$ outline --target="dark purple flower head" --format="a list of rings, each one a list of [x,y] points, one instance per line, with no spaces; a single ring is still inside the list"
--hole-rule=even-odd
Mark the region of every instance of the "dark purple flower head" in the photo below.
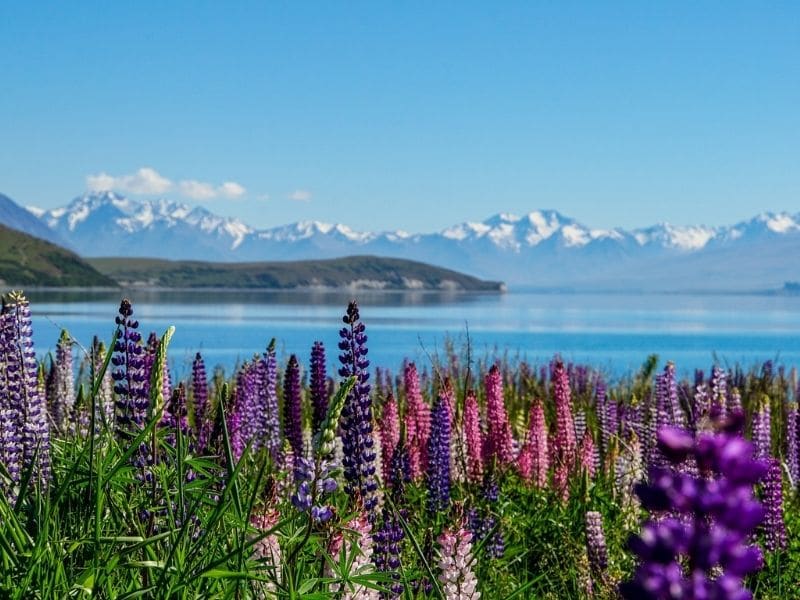
[[[431,432],[428,445],[428,469],[427,473],[428,493],[428,508],[431,513],[435,513],[447,510],[450,502],[450,448],[451,438],[450,415],[446,400],[440,393],[434,404],[431,417]]]
[[[297,357],[293,354],[290,358],[286,368],[284,379],[284,431],[296,458],[304,455],[302,425],[302,404],[300,374],[300,369]]]
[[[112,371],[112,378],[114,382],[114,391],[117,397],[116,406],[116,424],[118,437],[126,438],[136,429],[142,428],[146,419],[149,402],[147,387],[148,381],[141,335],[137,330],[140,323],[133,318],[133,309],[129,299],[122,299],[116,320],[118,326],[114,352],[111,362],[114,367]]]
[[[326,358],[324,344],[320,341],[315,341],[312,347],[311,354],[309,385],[309,391],[312,408],[312,432],[316,434],[327,413],[329,398],[329,393],[326,369]]]

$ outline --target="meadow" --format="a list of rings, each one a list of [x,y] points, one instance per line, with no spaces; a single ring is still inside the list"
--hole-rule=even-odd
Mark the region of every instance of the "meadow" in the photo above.
[[[643,355],[641,370],[609,382],[591,365],[567,364],[557,356],[544,365],[502,355],[473,356],[470,347],[450,348],[426,364],[370,365],[367,316],[352,302],[341,320],[337,349],[309,338],[312,359],[306,367],[291,355],[279,363],[275,341],[264,340],[265,350],[228,373],[208,370],[199,352],[185,381],[170,377],[169,348],[175,329],[150,334],[127,299],[120,304],[114,337],[80,349],[65,330],[53,354],[40,361],[31,340],[30,305],[20,292],[6,295],[0,319],[0,596],[12,598],[321,598],[351,599],[670,598],[727,599],[800,597],[799,461],[796,370],[768,361],[754,369],[716,366],[679,381],[674,364]]]

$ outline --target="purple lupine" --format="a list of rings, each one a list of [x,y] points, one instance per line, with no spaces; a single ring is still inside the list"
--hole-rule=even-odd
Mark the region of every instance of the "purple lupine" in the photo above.
[[[312,431],[316,433],[324,419],[327,412],[329,399],[329,393],[327,381],[325,348],[321,341],[317,341],[312,345],[310,366],[309,389],[310,400],[312,408]]]
[[[755,449],[755,454],[757,458],[768,458],[771,454],[771,412],[769,399],[765,396],[761,400],[757,410],[753,415],[751,439]]]
[[[184,439],[189,435],[189,428],[187,414],[186,393],[184,384],[180,383],[171,396],[166,400],[162,417],[159,426],[171,430],[166,437],[167,443],[174,446],[176,445],[176,433],[179,429]]]
[[[374,509],[377,504],[377,483],[375,479],[375,452],[372,434],[372,403],[370,395],[369,375],[367,354],[365,326],[361,321],[357,303],[353,300],[349,304],[343,320],[346,326],[341,329],[339,347],[342,352],[339,357],[340,363],[339,375],[344,378],[357,377],[356,384],[348,395],[341,416],[344,475],[347,483],[345,488],[349,495],[360,497],[368,514],[374,517]]]
[[[33,481],[46,486],[50,473],[50,434],[46,401],[38,382],[38,370],[33,343],[29,302],[21,292],[11,292],[3,300],[2,312],[5,316],[3,327],[5,331],[3,353],[5,357],[5,405],[9,413],[9,421],[15,423],[10,428],[7,440],[10,444],[8,449],[12,461],[9,472],[19,464],[23,470],[32,469]]]
[[[609,452],[612,437],[617,433],[616,429],[612,429],[612,417],[609,405],[610,403],[607,397],[607,390],[606,385],[603,379],[599,378],[597,381],[595,391],[596,398],[595,405],[601,433],[600,439],[603,453],[606,456]],[[617,411],[613,410],[613,417],[617,417]]]
[[[292,354],[287,365],[283,382],[284,386],[284,430],[293,452],[296,457],[304,457],[302,422],[302,393],[300,379],[300,368],[296,355]]]
[[[72,344],[72,339],[66,330],[62,330],[59,340],[56,346],[56,354],[55,361],[51,368],[51,383],[48,387],[48,395],[47,402],[50,415],[50,422],[61,435],[65,435],[70,429],[70,422],[76,400],[74,382]]]
[[[197,352],[192,364],[191,388],[193,404],[194,433],[196,437],[198,449],[202,452],[206,449],[213,427],[213,422],[210,417],[207,374],[204,361],[201,354]]]
[[[675,364],[669,361],[664,368],[661,383],[663,387],[662,392],[665,405],[665,410],[667,410],[671,424],[675,426],[681,426],[685,424],[685,420],[679,402],[677,392],[677,386],[675,374]]]
[[[428,468],[427,473],[428,495],[428,509],[433,514],[442,511],[446,511],[450,502],[450,452],[451,434],[450,417],[446,400],[442,395],[438,395],[433,407],[431,418],[431,431],[428,447]]]
[[[282,446],[278,402],[277,386],[278,370],[275,348],[275,340],[273,339],[268,346],[266,353],[257,361],[257,378],[258,388],[256,421],[259,440],[259,447],[267,448],[274,460],[279,460]]]
[[[114,381],[114,391],[117,397],[116,406],[116,433],[122,439],[127,439],[144,425],[149,405],[149,398],[147,392],[147,375],[145,371],[144,350],[141,341],[141,334],[137,331],[139,323],[133,318],[133,309],[129,299],[123,299],[120,304],[119,313],[115,320],[118,327],[114,351],[111,362],[114,367],[111,374]]]
[[[585,518],[585,532],[587,553],[592,576],[596,581],[600,581],[605,577],[608,566],[608,556],[602,518],[601,514],[596,511],[587,511]]]
[[[717,422],[717,433],[705,431],[696,434],[676,427],[666,427],[659,431],[658,445],[663,455],[673,464],[681,464],[690,456],[694,457],[700,473],[696,476],[656,467],[651,469],[650,484],[639,484],[636,491],[645,509],[662,514],[667,512],[677,516],[647,521],[640,535],[632,537],[629,544],[641,561],[632,579],[619,586],[622,597],[629,599],[712,598],[745,600],[753,596],[743,587],[744,576],[762,567],[763,558],[758,546],[746,546],[748,538],[764,517],[764,509],[753,495],[753,486],[766,473],[767,465],[753,456],[753,446],[739,435],[743,421],[738,414]]]
[[[728,395],[727,388],[727,373],[722,369],[716,365],[712,368],[711,389],[711,397],[710,416],[713,418],[724,417],[727,411],[727,399]]]
[[[787,533],[783,515],[782,471],[780,462],[774,458],[770,458],[768,470],[763,482],[763,502],[765,510],[764,526],[765,550],[772,551],[786,548],[787,542]]]
[[[794,488],[800,484],[800,459],[798,445],[798,411],[796,402],[791,402],[787,410],[786,419],[786,461],[790,479],[790,485]]]
[[[0,317],[0,460],[11,477],[11,488],[7,490],[0,487],[0,492],[5,492],[10,501],[16,496],[15,485],[19,482],[22,465],[24,412],[21,379],[21,370],[16,366],[18,353],[15,349],[15,339],[13,321],[13,316],[9,313],[1,312]],[[0,486],[4,483],[0,479]]]

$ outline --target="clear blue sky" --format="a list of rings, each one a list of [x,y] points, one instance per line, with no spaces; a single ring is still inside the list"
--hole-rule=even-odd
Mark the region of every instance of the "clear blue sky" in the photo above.
[[[500,211],[523,213],[536,208],[554,208],[591,226],[642,226],[656,222],[724,224],[767,210],[800,211],[800,4],[748,2],[636,2],[453,3],[297,2],[57,2],[3,2],[0,11],[0,190],[22,203],[50,207],[64,204],[91,184],[203,203],[215,212],[238,216],[262,228],[308,218],[345,222],[357,228],[432,231],[466,219],[478,220]]]

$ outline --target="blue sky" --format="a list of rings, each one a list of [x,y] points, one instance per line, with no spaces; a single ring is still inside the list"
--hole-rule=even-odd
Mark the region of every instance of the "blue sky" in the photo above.
[[[436,230],[463,220],[479,220],[501,211],[522,213],[538,208],[554,208],[591,226],[643,226],[657,222],[723,224],[747,218],[763,210],[800,210],[800,4],[748,2],[512,3],[151,2],[13,3],[0,3],[0,190],[23,204],[61,206],[88,187],[113,187],[137,197],[165,196],[197,203],[263,228],[309,218],[343,222],[360,229]]]

